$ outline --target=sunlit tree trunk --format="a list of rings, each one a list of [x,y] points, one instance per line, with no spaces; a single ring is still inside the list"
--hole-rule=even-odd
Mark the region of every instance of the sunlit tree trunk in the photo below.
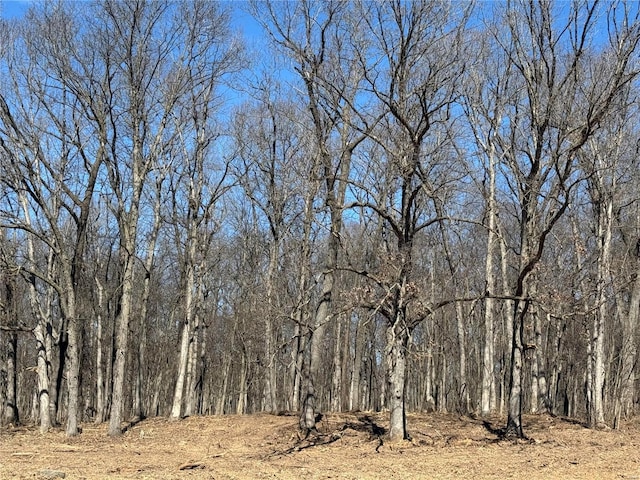
[[[95,423],[102,423],[106,417],[105,406],[105,382],[103,352],[103,312],[105,312],[104,292],[104,288],[97,275],[94,279],[96,288],[96,295],[97,301],[95,322],[96,320],[96,348],[95,352],[96,358],[95,368],[96,380],[96,410]]]
[[[608,293],[611,288],[610,282],[612,227],[613,229],[613,200],[607,194],[596,206],[597,225],[596,234],[598,245],[598,254],[596,270],[596,284],[595,301],[596,308],[593,314],[593,323],[591,333],[591,341],[592,345],[590,349],[592,365],[591,369],[592,377],[590,383],[591,408],[589,412],[589,423],[591,427],[599,428],[605,425],[604,406],[605,393],[604,389],[605,377],[605,343],[607,320],[609,314]]]
[[[408,439],[406,420],[405,390],[406,378],[406,362],[407,348],[411,332],[407,328],[404,312],[399,311],[394,322],[388,325],[386,331],[386,338],[385,357],[387,364],[387,375],[388,407],[390,411],[390,425],[389,436],[392,441],[404,440]]]
[[[135,280],[134,275],[134,264],[135,258],[131,252],[135,252],[135,242],[138,218],[137,207],[127,214],[127,218],[133,218],[133,223],[129,223],[123,217],[120,229],[121,236],[120,255],[123,274],[120,301],[120,309],[115,319],[115,357],[113,369],[113,383],[111,399],[111,407],[108,430],[109,436],[118,436],[122,434],[122,426],[126,375],[125,366],[128,349],[129,327],[133,304],[133,294]]]
[[[487,296],[485,300],[482,371],[481,388],[481,415],[487,415],[493,412],[496,406],[496,385],[495,364],[496,360],[495,347],[495,336],[494,317],[496,313],[495,301],[491,295],[496,293],[496,273],[494,269],[494,260],[497,237],[496,230],[497,226],[496,217],[496,153],[494,147],[488,154],[488,166],[489,182],[486,212],[487,220],[487,243],[485,263],[485,285]]]
[[[18,340],[16,331],[8,331],[6,334],[6,342],[3,348],[5,349],[4,354],[6,378],[6,387],[5,402],[3,416],[3,424],[17,426],[20,422],[20,418],[18,406],[17,375]]]
[[[194,328],[193,324],[194,318],[194,310],[195,266],[193,263],[196,251],[196,240],[194,232],[190,232],[187,238],[187,246],[183,292],[184,292],[184,309],[183,316],[184,320],[181,323],[181,333],[180,340],[177,372],[170,418],[176,420],[181,417],[187,373],[190,345],[193,340]]]

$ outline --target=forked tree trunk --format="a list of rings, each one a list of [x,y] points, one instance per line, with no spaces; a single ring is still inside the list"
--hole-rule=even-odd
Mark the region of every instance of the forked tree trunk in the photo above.
[[[316,391],[317,388],[318,374],[321,365],[323,346],[331,297],[331,293],[333,288],[333,272],[326,272],[324,276],[322,296],[315,315],[314,328],[309,341],[310,353],[310,357],[306,371],[302,402],[303,402],[299,425],[302,430],[307,434],[316,430],[317,396]]]

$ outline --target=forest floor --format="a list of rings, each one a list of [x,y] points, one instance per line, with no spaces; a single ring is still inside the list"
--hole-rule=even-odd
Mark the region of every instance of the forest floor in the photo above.
[[[542,416],[525,416],[525,430],[530,439],[526,441],[501,440],[496,432],[504,420],[496,417],[491,422],[455,415],[433,414],[412,414],[407,418],[412,441],[392,444],[385,437],[388,420],[386,414],[363,413],[329,414],[319,423],[319,435],[306,439],[299,439],[296,416],[255,415],[187,418],[174,423],[162,418],[147,419],[129,427],[120,439],[106,436],[106,425],[83,424],[83,433],[75,438],[67,438],[61,429],[43,435],[31,427],[5,428],[0,431],[0,479],[53,479],[64,473],[66,479],[300,479],[505,479],[640,479],[640,418],[629,423],[619,430],[593,431],[572,420]]]

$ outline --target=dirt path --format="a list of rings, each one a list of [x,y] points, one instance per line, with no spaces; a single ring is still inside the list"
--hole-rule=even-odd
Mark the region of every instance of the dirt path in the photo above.
[[[84,425],[82,435],[69,440],[61,430],[42,435],[32,428],[7,429],[0,431],[0,479],[23,479],[54,478],[55,472],[64,472],[67,479],[337,479],[452,479],[467,478],[490,479],[640,479],[640,422],[635,422],[618,431],[591,431],[574,422],[546,416],[526,417],[526,430],[532,440],[528,442],[500,441],[490,429],[501,424],[498,418],[488,425],[479,420],[450,415],[412,415],[408,418],[413,441],[395,445],[384,442],[386,416],[379,414],[358,413],[327,415],[320,426],[321,435],[310,440],[299,440],[296,417],[263,415],[212,417],[194,417],[175,422],[159,419],[148,419],[134,426],[120,439],[107,438],[105,426]]]

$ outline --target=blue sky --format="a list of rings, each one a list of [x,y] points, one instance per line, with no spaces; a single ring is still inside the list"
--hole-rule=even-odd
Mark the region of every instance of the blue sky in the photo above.
[[[0,0],[0,15],[3,18],[10,18],[22,15],[27,9],[32,2],[32,0]]]

